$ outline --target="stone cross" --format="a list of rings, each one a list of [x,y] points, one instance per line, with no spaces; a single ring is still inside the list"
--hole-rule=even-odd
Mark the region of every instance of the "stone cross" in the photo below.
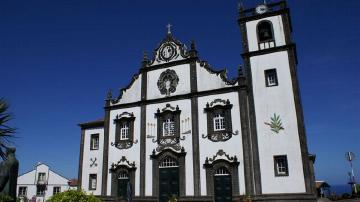
[[[173,26],[169,23],[167,26],[168,32],[168,34],[171,34],[171,26]]]

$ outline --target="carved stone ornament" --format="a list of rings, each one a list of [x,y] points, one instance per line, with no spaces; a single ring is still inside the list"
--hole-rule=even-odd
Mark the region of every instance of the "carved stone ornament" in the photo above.
[[[167,69],[166,71],[162,72],[158,80],[157,85],[159,90],[162,95],[170,96],[171,93],[174,93],[179,82],[179,80],[178,76],[174,70]]]
[[[237,131],[236,129],[235,133],[229,132],[223,131],[225,132],[215,133],[208,134],[206,135],[202,134],[202,138],[206,139],[206,138],[214,142],[223,142],[229,140],[234,135],[238,135],[239,133],[238,129]]]
[[[221,149],[211,158],[207,157],[206,156],[205,164],[212,164],[214,161],[222,159],[227,161],[230,162],[237,162],[238,160],[236,156],[232,157],[231,157],[227,154]]]
[[[94,167],[92,166],[97,167],[98,164],[96,163],[97,159],[96,157],[93,159],[94,158],[90,158],[90,167]]]
[[[116,163],[112,163],[111,166],[110,170],[114,171],[115,170],[119,167],[124,166],[128,168],[129,169],[136,168],[135,166],[135,162],[131,163],[129,163],[131,162],[127,160],[125,156],[121,156],[123,157]]]

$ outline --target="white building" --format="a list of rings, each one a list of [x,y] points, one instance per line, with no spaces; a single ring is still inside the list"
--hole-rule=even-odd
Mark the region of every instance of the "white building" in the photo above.
[[[24,198],[31,199],[36,197],[36,202],[41,202],[45,201],[55,194],[64,191],[69,190],[70,186],[68,184],[68,179],[64,177],[49,169],[49,166],[42,163],[38,163],[34,169],[19,176],[17,180],[17,196],[20,198]]]
[[[127,87],[122,89],[119,96],[114,99],[110,93],[106,102],[104,119],[81,124],[81,137],[79,171],[79,183],[81,188],[88,192],[103,196],[105,201],[128,197],[127,188],[130,181],[135,201],[167,201],[170,196],[175,195],[183,201],[209,201],[224,202],[238,200],[245,196],[251,196],[254,201],[315,201],[313,170],[308,154],[296,68],[297,61],[294,43],[291,38],[291,26],[289,10],[283,1],[248,9],[240,8],[239,24],[242,36],[244,69],[240,70],[237,78],[230,80],[226,77],[226,70],[214,70],[208,63],[200,59],[193,41],[189,50],[180,42],[175,39],[169,29],[166,36],[155,50],[153,58],[149,59],[145,55],[140,69]]]

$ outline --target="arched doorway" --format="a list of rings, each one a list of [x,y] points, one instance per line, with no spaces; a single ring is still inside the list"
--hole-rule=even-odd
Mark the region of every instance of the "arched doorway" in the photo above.
[[[170,197],[174,195],[178,197],[179,195],[179,165],[178,161],[174,158],[170,156],[165,156],[159,164],[159,202],[166,202],[168,201]]]
[[[215,170],[214,177],[213,175],[214,185],[214,196],[215,202],[231,202],[232,200],[232,184],[231,175],[229,171],[226,167],[222,166]]]
[[[117,197],[125,199],[129,198],[128,197],[127,189],[129,181],[129,175],[127,171],[123,170],[122,170],[118,173],[117,186]]]

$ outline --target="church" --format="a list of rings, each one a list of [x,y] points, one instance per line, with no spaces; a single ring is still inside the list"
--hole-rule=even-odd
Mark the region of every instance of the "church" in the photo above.
[[[292,29],[289,10],[285,1],[261,4],[254,8],[246,9],[240,6],[238,22],[241,33],[243,68],[239,68],[237,78],[229,80],[225,70],[216,70],[198,56],[195,42],[188,48],[174,37],[169,25],[167,34],[155,50],[153,57],[144,56],[141,67],[128,85],[120,91],[119,95],[113,95],[109,92],[105,102],[103,119],[79,124],[81,131],[79,170],[79,188],[87,192],[101,197],[103,201],[121,201],[130,198],[134,201],[201,201],[229,202],[234,201],[315,201],[314,175],[313,164],[315,157],[308,152],[296,67],[297,59],[295,44],[291,37]]]

